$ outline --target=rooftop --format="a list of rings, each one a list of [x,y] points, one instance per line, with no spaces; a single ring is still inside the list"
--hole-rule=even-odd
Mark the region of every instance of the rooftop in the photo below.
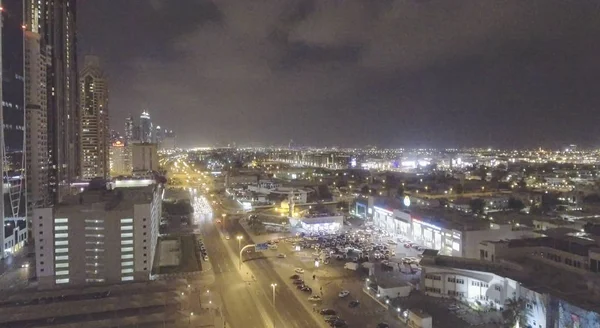
[[[136,204],[146,204],[152,201],[154,190],[157,186],[155,185],[149,185],[147,186],[121,188],[116,188],[112,190],[102,189],[98,190],[90,189],[84,191],[76,195],[73,195],[67,198],[56,207],[57,210],[66,209],[84,209],[95,208],[101,205],[105,211],[118,210],[125,210],[130,208]]]

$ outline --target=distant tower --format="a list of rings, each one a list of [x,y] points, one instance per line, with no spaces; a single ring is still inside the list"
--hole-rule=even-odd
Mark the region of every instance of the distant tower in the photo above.
[[[134,129],[135,125],[134,124],[134,119],[131,115],[125,119],[125,144],[127,145],[131,144],[134,140]]]
[[[143,143],[151,143],[153,138],[152,136],[153,134],[152,124],[151,120],[150,115],[147,111],[143,111],[143,112],[140,117],[140,141]]]
[[[97,177],[107,178],[110,170],[109,165],[109,150],[110,140],[108,110],[108,92],[107,81],[101,68],[99,58],[95,56],[86,56],[83,69],[80,74],[81,125],[82,169],[82,178],[88,180]]]

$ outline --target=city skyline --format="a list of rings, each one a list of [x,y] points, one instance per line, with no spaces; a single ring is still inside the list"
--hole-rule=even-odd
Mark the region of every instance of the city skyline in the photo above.
[[[263,144],[284,143],[293,138],[298,144],[355,146],[408,147],[490,146],[495,147],[557,147],[572,143],[595,148],[600,142],[593,134],[598,121],[592,114],[600,104],[596,94],[599,48],[594,41],[600,33],[597,5],[588,1],[528,1],[455,3],[433,0],[421,1],[344,2],[344,7],[335,2],[295,1],[237,2],[226,6],[213,1],[182,1],[175,7],[164,1],[124,2],[119,7],[120,15],[114,17],[112,5],[102,2],[82,2],[80,32],[83,52],[94,50],[106,60],[108,73],[115,81],[114,104],[122,113],[115,113],[115,120],[122,120],[132,108],[148,108],[156,119],[169,126],[177,126],[184,147],[247,140]],[[113,24],[102,24],[110,18]]]

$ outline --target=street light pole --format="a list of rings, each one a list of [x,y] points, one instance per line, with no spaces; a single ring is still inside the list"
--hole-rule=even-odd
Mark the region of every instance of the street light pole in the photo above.
[[[272,300],[274,306],[275,304],[275,289],[277,285],[276,283],[272,283],[271,285],[272,289]]]
[[[241,249],[241,241],[243,238],[243,236],[242,235],[238,235],[236,238],[238,242],[238,251],[242,250]]]

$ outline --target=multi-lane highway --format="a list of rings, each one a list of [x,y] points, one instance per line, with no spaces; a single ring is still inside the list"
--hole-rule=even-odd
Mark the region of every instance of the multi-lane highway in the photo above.
[[[270,261],[261,257],[245,262],[240,271],[238,264],[239,259],[237,235],[243,235],[246,242],[250,239],[238,224],[232,219],[226,227],[231,238],[225,240],[221,225],[215,223],[215,219],[205,216],[198,221],[198,228],[202,231],[210,260],[216,278],[215,289],[221,293],[224,305],[224,311],[231,326],[235,328],[250,327],[305,328],[320,327],[323,323],[315,321],[293,293],[298,293],[292,287],[286,277],[281,278]],[[275,304],[273,304],[273,291],[272,284],[278,284],[275,288]],[[214,214],[218,218],[221,213],[220,209],[215,209]],[[308,294],[301,297],[306,298]]]

